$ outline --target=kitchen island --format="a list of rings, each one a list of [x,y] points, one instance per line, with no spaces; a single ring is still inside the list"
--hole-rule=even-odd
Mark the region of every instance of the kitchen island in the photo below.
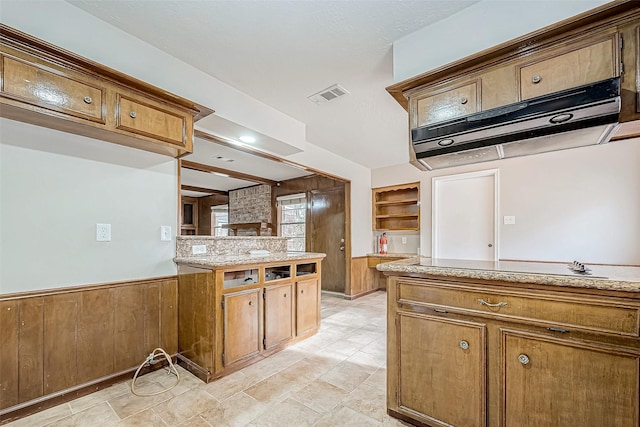
[[[588,266],[590,274],[573,272],[566,264],[506,261],[495,262],[414,258],[377,265],[388,277],[388,355],[387,402],[389,415],[416,423],[431,426],[613,426],[638,427],[640,418],[640,267]]]
[[[313,335],[320,329],[321,262],[326,254],[286,252],[286,239],[263,237],[256,238],[240,237],[216,238],[179,238],[178,255],[174,260],[178,267],[178,362],[206,383],[262,359],[294,343]],[[206,254],[189,255],[193,247],[206,246]],[[236,253],[220,253],[216,245],[226,248]],[[188,250],[181,250],[181,245],[186,245]],[[264,249],[266,243],[271,250]]]

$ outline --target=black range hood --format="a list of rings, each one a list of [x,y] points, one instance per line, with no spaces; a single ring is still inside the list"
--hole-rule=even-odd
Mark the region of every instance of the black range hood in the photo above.
[[[434,169],[429,164],[430,158],[438,156],[439,167],[447,167],[446,160],[442,162],[444,155],[469,151],[481,152],[483,148],[495,146],[498,154],[502,153],[501,144],[515,143],[521,144],[529,139],[532,145],[545,136],[598,126],[617,123],[620,110],[620,77],[610,79],[538,97],[501,107],[438,123],[417,128],[411,130],[412,145],[417,160],[429,169]],[[546,139],[546,151],[553,151],[553,146]],[[606,131],[607,138],[611,134],[612,126]],[[584,145],[590,145],[594,142],[585,141]],[[557,149],[568,148],[559,145]],[[536,152],[536,147],[532,147],[532,152]],[[596,143],[603,143],[602,138]],[[505,157],[499,154],[498,158]],[[483,156],[470,156],[479,158]]]

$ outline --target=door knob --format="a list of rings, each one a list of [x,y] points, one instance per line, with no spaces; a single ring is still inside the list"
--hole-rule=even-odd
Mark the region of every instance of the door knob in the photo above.
[[[489,245],[488,243],[488,247],[492,248],[490,247],[494,246],[490,243]]]

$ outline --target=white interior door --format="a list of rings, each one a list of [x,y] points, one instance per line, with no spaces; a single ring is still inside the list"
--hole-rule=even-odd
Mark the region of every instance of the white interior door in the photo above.
[[[432,187],[432,217],[433,221],[432,256],[436,258],[486,260],[498,260],[498,252],[497,218],[498,210],[498,169],[478,172],[433,178]]]

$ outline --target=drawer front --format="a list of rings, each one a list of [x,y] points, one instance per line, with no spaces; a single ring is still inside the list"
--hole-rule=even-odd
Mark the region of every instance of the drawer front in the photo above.
[[[37,64],[32,64],[2,55],[2,95],[35,106],[100,123],[105,123],[105,88],[70,77],[57,74]]]
[[[412,103],[415,109],[415,121],[412,125],[412,128],[418,127],[463,116],[474,113],[478,111],[477,98],[478,83],[474,82],[469,84],[448,90],[437,94],[422,96],[419,94],[414,95]]]
[[[135,100],[119,94],[117,98],[117,129],[123,130],[143,136],[181,146],[186,146],[187,116],[176,112],[161,108],[139,100]]]
[[[519,73],[520,83],[520,95],[523,100],[579,86],[617,76],[617,68],[618,58],[615,38],[616,34],[604,40],[545,60],[520,67]]]
[[[627,302],[596,297],[588,298],[581,296],[565,296],[532,291],[527,294],[515,291],[500,292],[458,285],[442,285],[428,282],[424,284],[398,280],[397,303],[412,304],[450,311],[456,311],[520,322],[532,323],[570,330],[576,329],[594,332],[628,336],[639,336],[640,305]]]

